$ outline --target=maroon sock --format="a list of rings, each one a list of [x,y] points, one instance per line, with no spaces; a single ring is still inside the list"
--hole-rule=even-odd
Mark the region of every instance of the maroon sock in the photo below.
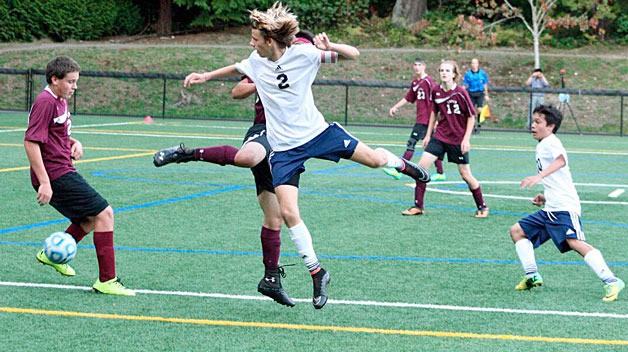
[[[424,197],[426,189],[426,183],[420,182],[416,182],[415,193],[415,206],[416,206],[421,209],[424,209]]]
[[[95,245],[99,269],[99,281],[104,282],[110,280],[116,277],[116,269],[113,237],[113,231],[101,232],[97,232],[95,231],[93,235],[94,247]]]
[[[279,230],[272,230],[267,228],[263,226],[261,230],[261,241],[263,253],[263,262],[266,270],[277,269],[279,265],[279,261],[281,241],[280,232]]]
[[[473,190],[469,188],[472,194],[477,207],[479,209],[486,207],[486,205],[483,199],[482,191],[480,186],[478,186],[478,188]]]
[[[442,174],[444,173],[443,164],[442,160],[437,159],[434,164],[435,164],[436,171],[438,174]]]
[[[235,156],[239,149],[231,146],[226,145],[224,146],[219,146],[202,148],[198,148],[194,150],[195,160],[208,162],[218,164],[223,166],[228,164],[230,165],[234,165]]]
[[[71,235],[74,239],[76,243],[78,243],[85,237],[87,233],[78,225],[76,225],[72,223],[65,231],[67,233]]]
[[[414,155],[414,150],[406,150],[403,156],[403,158],[409,161]]]

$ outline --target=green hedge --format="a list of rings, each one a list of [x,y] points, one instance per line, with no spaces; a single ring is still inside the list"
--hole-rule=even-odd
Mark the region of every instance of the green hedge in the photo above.
[[[143,20],[138,7],[129,0],[33,0],[29,1],[11,0],[0,0],[0,41],[4,42],[17,41],[30,41],[34,39],[47,38],[57,41],[64,41],[69,39],[84,40],[92,40],[101,38],[105,36],[137,33],[142,28]]]

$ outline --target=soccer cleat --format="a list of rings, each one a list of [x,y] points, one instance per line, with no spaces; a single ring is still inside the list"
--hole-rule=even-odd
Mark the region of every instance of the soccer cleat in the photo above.
[[[536,272],[532,277],[528,278],[527,276],[524,276],[520,283],[515,286],[515,289],[520,291],[525,290],[529,290],[534,287],[541,286],[542,286],[543,282],[543,280],[540,274]]]
[[[401,169],[397,169],[398,171],[411,177],[417,181],[425,183],[430,182],[430,175],[428,171],[423,167],[419,165],[407,160],[403,158],[400,158],[404,164]]]
[[[118,277],[112,279],[105,282],[98,280],[94,283],[93,288],[94,291],[99,293],[116,295],[131,296],[135,296],[135,291],[127,288],[123,285]]]
[[[618,280],[614,282],[604,286],[605,291],[605,295],[602,300],[605,302],[611,302],[617,300],[619,293],[624,289],[625,285],[625,283],[620,279],[616,279]]]
[[[43,250],[42,250],[36,254],[36,260],[42,264],[51,266],[58,272],[62,275],[67,276],[75,276],[75,270],[67,264],[57,264],[50,261],[46,256]]]
[[[327,292],[326,288],[330,281],[330,274],[325,270],[321,267],[319,272],[313,275],[312,274],[313,284],[313,304],[315,309],[322,309],[327,302]]]
[[[278,269],[272,270],[268,270],[265,274],[264,278],[259,282],[258,286],[257,291],[262,294],[273,299],[277,303],[290,307],[294,307],[295,303],[288,295],[282,287],[280,276],[285,278],[285,274],[283,268],[279,267]]]
[[[431,182],[442,182],[447,180],[446,176],[443,172],[443,174],[436,173],[431,175]]]
[[[156,167],[160,167],[174,162],[178,163],[182,163],[187,162],[194,160],[194,149],[186,148],[183,143],[178,146],[173,147],[160,150],[154,156],[153,162]]]
[[[394,168],[390,167],[385,167],[381,170],[383,170],[383,172],[390,176],[394,179],[397,180],[401,179],[402,175],[401,173]]]
[[[487,218],[489,214],[489,208],[487,207],[482,207],[482,208],[477,210],[475,216],[477,218]]]
[[[406,210],[402,211],[402,215],[407,216],[411,216],[422,215],[425,213],[424,210],[419,208],[415,206],[412,207]]]

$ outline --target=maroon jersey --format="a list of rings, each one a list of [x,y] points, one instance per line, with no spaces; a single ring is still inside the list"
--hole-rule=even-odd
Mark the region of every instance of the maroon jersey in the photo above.
[[[255,110],[255,115],[254,124],[265,124],[266,122],[265,114],[263,105],[257,93],[255,93],[255,102],[254,106]],[[255,83],[248,77],[246,77],[248,83]]]
[[[421,79],[419,78],[414,78],[408,91],[405,98],[409,103],[416,103],[417,114],[416,117],[416,123],[427,125],[429,122],[429,118],[433,108],[432,91],[435,85],[433,79],[428,75]]]
[[[48,86],[36,98],[30,112],[28,120],[28,127],[25,133],[25,140],[38,143],[40,147],[44,166],[51,182],[69,172],[75,171],[71,158],[71,146],[70,142],[71,118],[68,108],[67,100],[59,98],[51,91]],[[39,186],[39,182],[31,167],[31,181],[34,186]]]
[[[433,91],[432,96],[434,104],[434,113],[439,114],[438,123],[434,136],[444,143],[455,145],[460,145],[466,133],[468,118],[477,115],[466,88],[456,85],[452,90],[446,91],[440,86],[436,86]]]

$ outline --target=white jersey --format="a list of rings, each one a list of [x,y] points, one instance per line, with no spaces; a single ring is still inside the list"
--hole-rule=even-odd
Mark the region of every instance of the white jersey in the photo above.
[[[283,151],[295,148],[308,142],[322,132],[329,126],[320,112],[316,108],[311,88],[322,60],[328,52],[321,51],[312,45],[294,45],[286,49],[280,60],[274,61],[262,57],[255,51],[246,59],[236,64],[236,69],[253,80],[256,84],[257,92],[264,106],[267,122],[267,133],[269,143],[274,151]]]
[[[544,210],[549,211],[568,211],[577,213],[580,217],[581,211],[581,207],[579,198],[571,175],[567,157],[567,153],[559,138],[552,134],[538,142],[536,149],[537,168],[539,173],[546,168],[557,158],[561,155],[565,158],[566,165],[548,176],[542,179],[545,190],[544,194],[546,201]]]

